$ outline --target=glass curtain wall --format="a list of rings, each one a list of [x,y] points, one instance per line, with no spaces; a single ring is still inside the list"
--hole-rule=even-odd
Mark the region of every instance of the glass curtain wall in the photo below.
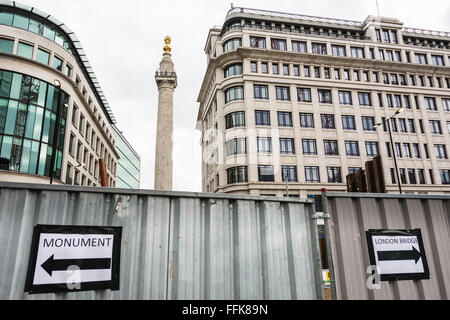
[[[48,83],[27,75],[12,72],[0,69],[0,169],[44,176],[50,176],[50,163],[55,144],[54,137],[60,90]],[[55,165],[53,177],[60,180],[65,133],[67,110],[64,106],[69,97],[65,92],[61,91],[63,95],[63,102],[60,107],[61,117],[59,125],[59,136],[56,151]]]

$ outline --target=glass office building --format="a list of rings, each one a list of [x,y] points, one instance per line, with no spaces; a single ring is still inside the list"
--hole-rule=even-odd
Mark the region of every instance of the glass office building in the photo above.
[[[67,103],[69,97],[63,91],[44,81],[22,74],[5,70],[0,70],[0,170],[6,170],[45,176],[50,176],[50,165],[54,147],[56,150],[56,159],[53,177],[59,180],[61,175],[62,157],[66,124],[67,108],[62,105]],[[56,125],[57,111],[60,111],[59,132],[59,137],[57,146],[54,136]],[[60,93],[64,95],[60,101]]]
[[[136,151],[134,150],[126,139],[116,126],[113,126],[114,131],[116,140],[116,150],[120,157],[118,163],[117,169],[117,173],[116,188],[123,188],[140,189],[140,158]]]

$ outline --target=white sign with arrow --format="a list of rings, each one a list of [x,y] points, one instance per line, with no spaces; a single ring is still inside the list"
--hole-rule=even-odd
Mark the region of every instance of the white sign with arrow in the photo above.
[[[40,293],[63,292],[103,289],[118,290],[120,273],[120,248],[122,227],[70,226],[37,225],[34,231],[25,291],[31,293]]]
[[[371,230],[367,232],[367,238],[370,257],[372,265],[376,265],[382,280],[396,280],[419,279],[425,279],[430,278],[420,231],[420,229],[415,230]]]

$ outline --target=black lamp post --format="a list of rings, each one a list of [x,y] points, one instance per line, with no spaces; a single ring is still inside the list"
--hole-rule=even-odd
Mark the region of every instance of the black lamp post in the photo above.
[[[404,108],[403,107],[398,110],[397,110],[395,114],[389,118],[384,120],[383,122],[379,123],[374,126],[374,129],[376,129],[381,125],[387,122],[391,146],[395,167],[396,175],[398,184],[399,192],[401,195],[402,193],[401,183],[399,173],[396,156],[396,151],[394,147],[394,143],[393,141],[391,128],[390,121],[402,112],[403,112]]]
[[[50,167],[50,184],[53,184],[53,178],[55,166],[56,151],[59,141],[59,131],[60,125],[61,111],[63,100],[63,96],[61,86],[61,84],[59,80],[55,80],[54,83],[56,88],[60,89],[59,90],[59,92],[57,110],[55,128],[54,132],[53,141],[51,160]]]

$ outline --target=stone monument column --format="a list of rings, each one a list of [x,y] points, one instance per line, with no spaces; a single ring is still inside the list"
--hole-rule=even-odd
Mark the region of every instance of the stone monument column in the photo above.
[[[174,65],[171,59],[171,50],[170,46],[171,40],[167,35],[165,42],[163,57],[160,63],[160,68],[156,72],[155,79],[159,90],[158,105],[157,132],[156,139],[155,166],[155,176],[154,189],[159,190],[172,191],[173,173],[173,94],[177,84],[177,76],[174,70]]]

